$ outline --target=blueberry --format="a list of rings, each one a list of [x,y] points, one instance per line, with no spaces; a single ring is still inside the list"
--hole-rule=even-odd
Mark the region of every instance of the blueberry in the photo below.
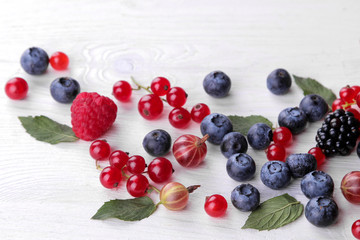
[[[231,201],[234,206],[238,209],[242,211],[252,211],[256,209],[259,205],[260,201],[260,194],[258,190],[250,184],[242,184],[233,189],[231,193]]]
[[[63,77],[55,79],[51,84],[50,87],[50,91],[53,98],[57,101],[61,103],[71,103],[76,97],[80,92],[80,86],[78,82],[76,80],[69,77]]]
[[[320,197],[315,197],[310,200],[307,204],[305,208],[305,216],[309,222],[318,227],[325,227],[335,223],[336,220],[338,216],[338,207],[336,203],[332,198],[323,196],[318,196]]]
[[[270,73],[267,78],[267,88],[274,94],[278,95],[282,95],[288,92],[291,86],[292,82],[290,74],[284,69],[276,69]]]
[[[206,76],[203,82],[203,86],[206,93],[213,97],[218,98],[222,98],[226,96],[230,90],[231,86],[231,81],[229,77],[223,72],[219,71],[213,71]]]
[[[163,156],[169,152],[171,145],[171,137],[167,131],[161,129],[157,129],[148,133],[144,138],[142,144],[146,152],[151,155],[156,157]]]
[[[261,170],[260,177],[262,182],[269,188],[277,190],[285,187],[289,184],[291,179],[291,175],[290,170],[288,166],[285,162],[277,161],[267,161],[263,166]]]
[[[306,127],[307,123],[307,117],[304,111],[303,111],[297,107],[290,107],[281,111],[278,117],[278,122],[281,127],[286,127],[294,134],[298,134],[302,132]]]
[[[299,107],[306,115],[309,122],[314,122],[320,120],[325,116],[328,111],[328,105],[324,99],[320,96],[315,94],[309,94],[304,97],[301,101]]]
[[[227,158],[231,156],[236,153],[246,153],[246,152],[248,148],[248,144],[246,139],[241,133],[237,132],[232,132],[228,133],[224,136],[220,145],[220,148],[223,155]]]
[[[228,160],[226,165],[226,169],[229,176],[233,179],[237,181],[245,181],[250,179],[254,176],[256,168],[255,162],[254,161],[251,156],[245,153],[239,153],[232,155]]]
[[[313,198],[319,196],[326,196],[331,197],[333,193],[334,189],[334,184],[333,180],[330,175],[322,171],[316,170],[305,175],[301,181],[301,189],[304,194],[307,198]]]
[[[204,118],[202,121],[200,126],[201,132],[204,135],[208,134],[209,136],[208,141],[214,144],[219,145],[225,135],[233,130],[233,127],[231,122],[229,118],[222,114],[216,113],[212,113]]]
[[[316,158],[311,154],[307,153],[301,153],[297,154],[291,154],[287,157],[286,162],[288,164],[291,173],[294,178],[301,178],[305,176],[308,173],[312,171],[316,170],[317,164]]]
[[[21,57],[20,62],[23,69],[29,74],[34,75],[38,75],[43,74],[46,70],[48,66],[49,62],[49,58],[47,53],[42,49],[37,47],[33,47],[26,50],[25,50]]]
[[[247,135],[248,142],[251,147],[257,150],[263,150],[267,148],[270,144],[272,140],[273,135],[272,130],[269,126],[263,123],[257,123],[252,126],[251,127],[248,132]]]

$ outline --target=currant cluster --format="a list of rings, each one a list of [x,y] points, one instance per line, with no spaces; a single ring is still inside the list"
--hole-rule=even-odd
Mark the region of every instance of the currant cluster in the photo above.
[[[338,109],[342,109],[350,112],[353,113],[354,117],[360,120],[360,114],[359,110],[360,104],[360,86],[357,85],[351,86],[351,87],[348,85],[340,89],[339,94],[340,97],[333,101],[332,106],[332,111],[334,111]]]
[[[284,162],[285,162],[286,156],[286,147],[290,146],[293,140],[293,137],[291,132],[288,128],[284,127],[279,127],[273,130],[273,143],[270,144],[266,150],[266,154],[267,158],[269,161],[278,160]]]
[[[139,84],[132,78],[133,82],[137,85],[137,89],[132,88],[129,82],[121,80],[115,83],[113,87],[113,94],[116,99],[123,102],[129,101],[133,90],[145,89],[149,94],[142,96],[138,103],[138,111],[142,117],[148,120],[156,119],[162,114],[164,106],[163,102],[167,102],[173,108],[170,112],[168,118],[170,124],[176,128],[186,128],[190,123],[191,119],[196,122],[200,123],[204,117],[210,114],[210,109],[206,104],[202,103],[197,104],[192,108],[191,112],[184,108],[188,96],[184,89],[180,87],[171,87],[169,80],[163,77],[157,77],[151,81],[150,87],[145,87]],[[160,98],[165,95],[167,99]]]
[[[158,190],[150,184],[148,179],[143,173],[147,173],[150,179],[155,183],[162,183],[168,181],[174,171],[171,162],[167,159],[163,157],[158,157],[154,159],[147,165],[144,158],[142,156],[138,155],[129,156],[126,152],[120,150],[116,150],[112,152],[109,143],[105,140],[95,140],[90,146],[89,150],[91,157],[98,161],[109,161],[110,166],[105,167],[100,174],[100,181],[103,186],[110,189],[118,188],[124,177],[126,180],[126,186],[128,193],[134,197],[140,197],[145,195],[152,189]]]

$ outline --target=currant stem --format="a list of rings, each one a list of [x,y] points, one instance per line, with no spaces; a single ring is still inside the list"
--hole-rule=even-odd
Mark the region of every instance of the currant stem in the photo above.
[[[96,166],[96,170],[97,169],[101,171],[103,170],[103,167],[102,169],[98,163],[98,160],[95,161]]]
[[[149,187],[153,189],[158,193],[160,193],[160,190],[154,186],[150,184],[149,183]]]
[[[150,86],[146,87],[140,84],[135,80],[133,76],[130,76],[130,77],[132,81],[137,87],[138,88],[132,88],[132,90],[138,90],[143,89],[150,93],[150,94],[154,94],[153,93],[150,89]],[[167,102],[167,100],[162,98],[160,98],[162,101]]]
[[[121,169],[121,171],[124,177],[125,175],[126,179],[129,179],[130,177],[131,176],[127,175],[123,169],[125,166]]]

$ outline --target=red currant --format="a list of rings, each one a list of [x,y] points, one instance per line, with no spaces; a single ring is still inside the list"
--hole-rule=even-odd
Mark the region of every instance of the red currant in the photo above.
[[[63,70],[67,69],[69,63],[69,59],[67,55],[65,53],[61,52],[55,52],[50,58],[50,63],[52,67],[56,70]]]
[[[352,113],[353,113],[354,117],[360,121],[360,113],[357,109],[353,108],[349,108],[345,110]]]
[[[11,99],[16,100],[24,99],[26,97],[28,90],[28,85],[26,81],[22,78],[16,77],[17,78],[13,78],[8,81],[5,86],[5,92],[7,96]]]
[[[156,183],[161,183],[166,181],[169,180],[172,175],[173,171],[172,163],[167,159],[162,157],[158,157],[158,158],[153,159],[150,163],[148,167],[148,174],[151,180]]]
[[[201,122],[206,116],[210,114],[210,110],[209,108],[206,104],[202,103],[198,103],[192,108],[191,113],[192,120],[198,123],[202,123]]]
[[[271,144],[267,149],[267,159],[270,161],[276,160],[285,162],[286,154],[285,148],[281,145],[276,143],[275,144]]]
[[[358,220],[356,220],[353,224],[351,229],[352,231],[353,236],[357,239],[360,239],[360,219]]]
[[[127,164],[129,157],[127,153],[120,150],[116,150],[110,154],[109,159],[110,165],[118,168],[121,169]]]
[[[151,85],[151,91],[155,94],[159,96],[163,96],[166,95],[170,88],[170,84],[169,80],[163,77],[156,77],[156,78],[152,80]]]
[[[355,97],[360,91],[360,86],[358,85],[354,85],[350,87],[354,90],[355,93]]]
[[[214,194],[213,196],[207,197],[205,203],[204,208],[207,214],[213,217],[219,217],[224,215],[227,209],[228,205],[226,200],[223,196],[218,194]]]
[[[149,182],[147,178],[143,175],[139,174],[134,174],[136,175],[132,175],[127,181],[126,187],[129,194],[133,196],[134,197],[141,197],[145,195],[149,186]]]
[[[121,80],[121,81],[116,82],[113,86],[113,94],[115,98],[119,101],[125,102],[129,100],[131,96],[132,92],[132,88],[130,84],[126,81]]]
[[[100,181],[102,185],[106,188],[110,188],[109,189],[118,187],[122,179],[122,175],[121,170],[117,168],[112,166],[107,166],[109,167],[105,167],[100,174]]]
[[[158,96],[154,94],[147,94],[149,95],[144,95],[139,101],[138,106],[138,110],[142,117],[144,117],[146,119],[151,120],[156,118],[159,117],[163,110],[163,103],[159,96]]]
[[[308,152],[308,153],[313,155],[315,158],[317,162],[317,165],[318,167],[322,165],[325,161],[325,156],[321,149],[322,148],[316,147],[311,148]]]
[[[139,174],[143,172],[145,170],[146,166],[145,160],[142,156],[136,155],[134,155],[130,157],[127,162],[127,169],[130,173],[135,174]]]
[[[168,103],[170,106],[178,108],[183,106],[186,102],[187,98],[187,94],[186,93],[182,88],[178,87],[172,87],[168,92],[166,95],[166,99]]]
[[[360,93],[358,93],[355,98],[357,106],[360,107]]]
[[[281,145],[285,147],[290,145],[292,142],[292,134],[290,130],[288,128],[284,127],[277,127],[273,132],[273,141],[276,143]]]
[[[341,99],[345,102],[351,103],[353,102],[356,95],[355,94],[354,88],[353,90],[350,86],[346,86],[342,88],[341,88],[339,92],[339,95]]]
[[[343,105],[347,104],[340,98],[337,99],[335,99],[332,104],[332,111],[334,111],[338,109],[343,109]]]
[[[176,128],[186,128],[189,124],[191,120],[191,116],[189,112],[185,109],[180,107],[181,108],[175,108],[169,113],[169,117],[168,118],[171,125]]]
[[[90,146],[89,152],[90,152],[91,157],[95,159],[96,160],[107,160],[110,154],[110,145],[105,141],[107,140],[95,140]]]

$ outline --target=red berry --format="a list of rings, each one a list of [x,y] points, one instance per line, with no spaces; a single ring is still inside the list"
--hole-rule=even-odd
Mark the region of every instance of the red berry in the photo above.
[[[22,78],[17,77],[9,80],[8,81],[5,86],[5,92],[7,96],[11,99],[16,100],[24,99],[26,97],[28,90],[28,85],[26,81]]]
[[[354,171],[347,173],[343,178],[341,182],[341,190],[345,198],[351,203],[356,204],[360,204],[360,171]]]
[[[158,96],[154,94],[147,94],[149,95],[145,95],[139,100],[138,105],[138,110],[142,117],[144,117],[146,119],[151,120],[156,118],[159,117],[163,110],[163,103],[159,96]]]
[[[72,129],[77,137],[88,141],[96,139],[100,137],[111,127],[115,120],[117,115],[117,107],[115,103],[109,98],[100,95],[94,92],[90,93],[88,92],[83,92],[78,94],[72,104],[71,109],[72,125]]]
[[[189,124],[191,120],[191,116],[189,112],[185,109],[181,107],[179,108],[174,108],[169,114],[168,118],[171,125],[176,128],[186,128]]]
[[[338,109],[343,109],[343,105],[347,104],[344,102],[346,101],[341,100],[343,99],[337,98],[339,99],[335,99],[332,104],[332,111],[334,111]]]
[[[360,91],[360,86],[358,85],[354,85],[350,87],[354,90],[355,93],[355,97]]]
[[[351,229],[352,231],[353,236],[357,239],[360,239],[360,219],[358,220],[356,220],[353,224]]]
[[[109,157],[109,161],[110,165],[118,168],[121,169],[127,164],[129,157],[127,153],[120,150],[115,150],[117,151],[112,152]]]
[[[149,182],[147,178],[143,175],[139,174],[134,174],[136,175],[132,175],[127,181],[126,187],[129,194],[133,196],[134,197],[141,197],[145,195],[149,186]]]
[[[122,175],[121,170],[117,168],[112,166],[107,166],[109,167],[105,167],[100,174],[100,181],[102,185],[106,188],[110,188],[109,189],[118,187],[122,179]]]
[[[129,100],[131,96],[132,92],[132,88],[130,84],[126,81],[121,81],[123,80],[116,82],[113,86],[113,94],[115,98],[119,101],[125,102]]]
[[[267,149],[267,159],[270,161],[276,160],[285,162],[286,154],[285,148],[282,145],[278,144],[274,143],[276,144],[271,144]]]
[[[95,140],[90,146],[89,152],[90,152],[91,157],[95,159],[96,160],[101,160],[99,161],[106,160],[107,160],[110,154],[110,146],[107,142],[106,140]]]
[[[187,94],[186,93],[182,88],[178,87],[172,87],[168,92],[166,95],[166,99],[169,105],[173,107],[178,108],[182,107],[186,102],[187,98]]]
[[[170,84],[169,80],[163,77],[156,77],[156,78],[152,80],[151,85],[151,91],[155,94],[159,96],[163,96],[166,95],[169,90],[171,85]]]
[[[207,214],[213,217],[219,217],[224,215],[227,209],[228,205],[226,199],[222,196],[218,194],[214,194],[213,196],[207,197],[205,203],[204,208]]]
[[[159,157],[152,160],[148,167],[148,173],[151,180],[156,183],[161,183],[166,181],[169,180],[172,175],[173,171],[173,168],[171,163],[168,159],[161,157]]]
[[[353,102],[356,95],[355,96],[355,92],[350,86],[346,86],[342,88],[341,88],[339,92],[339,95],[341,99],[345,102],[351,103]]]
[[[205,159],[207,151],[207,147],[205,142],[209,136],[207,133],[202,139],[194,135],[189,134],[185,134],[176,139],[173,145],[172,151],[174,156],[178,163],[184,167],[195,167],[199,165]]]
[[[360,114],[359,110],[356,109],[352,107],[345,110],[352,113],[353,113],[354,117],[360,121]]]
[[[355,98],[357,106],[360,107],[360,93],[358,93]]]
[[[146,166],[145,160],[142,156],[136,155],[132,155],[128,160],[126,166],[127,164],[127,169],[130,173],[135,174],[139,174],[143,172],[145,170]]]
[[[50,63],[52,67],[56,70],[63,70],[67,69],[69,63],[69,59],[67,55],[65,53],[61,52],[54,52],[50,58]]]
[[[281,145],[285,147],[290,145],[292,142],[292,134],[290,130],[288,128],[284,127],[277,127],[273,132],[273,141],[276,143]]]
[[[315,147],[311,148],[308,152],[308,153],[313,155],[315,158],[317,162],[317,167],[321,166],[325,161],[325,157],[326,158],[323,152],[322,153],[322,149],[318,147]]]
[[[198,103],[192,108],[191,113],[192,120],[198,123],[202,123],[201,122],[206,116],[210,114],[210,110],[209,108],[206,104],[202,103]]]

